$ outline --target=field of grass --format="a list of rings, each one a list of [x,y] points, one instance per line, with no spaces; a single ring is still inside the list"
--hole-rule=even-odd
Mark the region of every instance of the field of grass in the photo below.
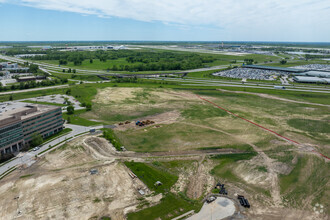
[[[173,184],[177,181],[178,177],[169,173],[164,170],[159,170],[154,167],[144,163],[130,162],[125,162],[125,165],[132,170],[133,173],[148,186],[148,188],[157,193],[162,193],[169,192],[169,191]],[[159,186],[158,186],[154,184],[158,181],[159,181],[163,184]]]
[[[173,218],[180,215],[192,210],[198,211],[201,207],[201,203],[191,201],[185,197],[181,195],[177,195],[170,193],[168,193],[161,201],[161,203],[155,206],[150,207],[134,213],[131,213],[127,214],[127,219],[130,220],[136,220],[155,219],[159,218],[164,220]]]
[[[329,121],[323,120],[317,120],[303,119],[296,118],[288,120],[288,124],[293,127],[297,129],[309,132],[326,133],[330,133],[330,125]]]
[[[81,118],[81,114],[85,113],[87,111],[83,109],[84,110],[75,110],[75,113],[71,115],[67,113],[63,113],[63,119],[68,120],[69,117],[71,121],[70,123],[73,124],[85,126],[89,126],[100,125],[101,123],[93,121],[91,121],[82,117]]]
[[[183,165],[189,165],[192,161],[184,161],[158,162],[156,161],[151,164],[131,162],[125,162],[125,165],[131,169],[149,188],[157,193],[163,193],[163,197],[158,205],[143,209],[137,212],[128,214],[127,217],[130,220],[141,219],[154,219],[158,218],[165,219],[171,219],[176,216],[178,216],[190,210],[194,209],[198,211],[201,207],[202,203],[198,201],[188,199],[183,193],[178,194],[174,194],[169,191],[178,178],[177,176],[170,173],[166,170],[170,170],[172,171],[176,170]],[[163,184],[160,186],[155,186],[155,181],[159,181]]]
[[[307,200],[312,200],[310,204],[314,205],[317,203],[321,204],[325,207],[325,212],[329,215],[330,211],[327,207],[330,205],[329,198],[329,173],[330,165],[322,159],[315,156],[305,156],[303,157],[299,157],[297,163],[292,171],[287,175],[280,175],[280,184],[281,192],[287,205],[294,207],[304,207],[305,203],[310,202]]]

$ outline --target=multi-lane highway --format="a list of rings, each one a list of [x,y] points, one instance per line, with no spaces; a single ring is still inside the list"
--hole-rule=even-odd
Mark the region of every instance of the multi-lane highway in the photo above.
[[[162,77],[160,78],[156,78],[152,80],[156,80],[172,82],[177,82],[181,84],[181,85],[192,86],[207,86],[218,87],[216,86],[223,87],[233,87],[248,88],[265,89],[269,89],[273,90],[277,89],[271,84],[245,83],[244,84],[238,81],[234,81],[218,80],[213,79],[191,78],[174,78]],[[325,93],[330,93],[330,89],[329,87],[311,86],[288,86],[284,89],[286,90],[291,91],[306,92]]]
[[[182,85],[186,85],[189,86],[193,85],[204,86],[212,86],[231,87],[250,88],[269,89],[274,90],[274,84],[266,83],[258,83],[252,82],[242,83],[238,81],[233,81],[212,79],[192,78],[184,77],[186,78],[161,78],[163,77],[156,78],[152,77],[153,80],[160,80],[167,81],[178,82]],[[330,93],[330,88],[323,86],[300,85],[296,86],[290,85],[286,85],[285,90],[292,91],[306,92],[323,93]],[[40,62],[29,62],[39,65],[44,71],[46,71],[51,74],[52,73],[60,72],[64,69],[69,69],[64,67],[60,67],[57,65],[51,64],[47,64]],[[97,70],[75,69],[83,75],[116,75],[121,73],[110,73],[106,71]],[[28,62],[25,60],[8,56],[0,55],[0,59],[7,60],[13,62],[21,63]],[[190,70],[185,72],[200,71],[203,69],[198,69],[196,70]],[[289,82],[285,79],[283,82],[286,84]],[[227,66],[224,65],[219,67],[223,68]],[[148,77],[144,79],[149,79]]]

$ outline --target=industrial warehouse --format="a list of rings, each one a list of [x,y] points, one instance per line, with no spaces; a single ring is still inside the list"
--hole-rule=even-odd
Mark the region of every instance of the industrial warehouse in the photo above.
[[[62,112],[61,107],[55,106],[44,105],[34,104],[33,105],[25,103],[19,102],[10,102],[8,103],[1,103],[0,108],[0,147],[1,155],[12,153],[20,151],[23,147],[28,146],[31,142],[34,134],[36,133],[40,134],[44,138],[52,135],[62,130],[63,126]]]

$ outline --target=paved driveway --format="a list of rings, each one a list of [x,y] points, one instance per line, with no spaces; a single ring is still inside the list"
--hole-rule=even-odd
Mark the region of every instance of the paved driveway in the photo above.
[[[231,216],[235,213],[235,205],[233,201],[227,198],[223,197],[218,197],[216,200],[210,203],[205,203],[199,213],[196,214],[188,218],[187,220],[211,220],[209,219],[215,220],[219,220]]]

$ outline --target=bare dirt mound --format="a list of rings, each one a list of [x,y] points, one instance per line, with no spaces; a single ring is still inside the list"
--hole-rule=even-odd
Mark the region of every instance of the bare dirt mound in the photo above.
[[[141,88],[125,88],[121,87],[119,88],[109,87],[98,91],[98,93],[93,101],[97,103],[105,104],[109,104],[115,102],[117,102],[116,103],[125,101],[127,99],[131,99],[135,97],[135,93],[144,90]]]
[[[113,219],[123,219],[124,215],[124,210],[130,207],[134,210],[139,203],[139,189],[144,189],[147,196],[151,193],[144,184],[137,178],[133,179],[128,174],[129,170],[122,163],[107,159],[111,156],[111,150],[108,143],[103,138],[85,136],[65,147],[58,149],[52,153],[47,155],[36,163],[27,169],[22,171],[15,171],[0,182],[0,204],[1,208],[0,219],[12,219],[17,217],[17,203],[12,198],[19,196],[18,205],[21,212],[19,219],[88,219],[95,216],[109,216]],[[157,198],[149,197],[150,203],[158,202],[160,198],[158,194]],[[85,146],[75,144],[82,144],[85,139],[90,146],[90,150]],[[97,174],[92,175],[89,171],[96,168]],[[91,148],[94,148],[97,154],[90,155]],[[105,164],[103,157],[107,158]]]
[[[210,175],[209,172],[211,168],[210,164],[206,163],[203,163],[205,156],[203,156],[198,163],[197,169],[194,175],[193,175],[189,178],[189,182],[187,188],[187,195],[188,197],[193,199],[197,199],[203,196],[205,192],[209,192],[213,186],[215,181],[213,176]]]
[[[83,140],[83,141],[89,152],[95,159],[112,159],[114,154],[116,153],[116,150],[115,149],[106,139],[93,136],[92,137],[88,137]]]

